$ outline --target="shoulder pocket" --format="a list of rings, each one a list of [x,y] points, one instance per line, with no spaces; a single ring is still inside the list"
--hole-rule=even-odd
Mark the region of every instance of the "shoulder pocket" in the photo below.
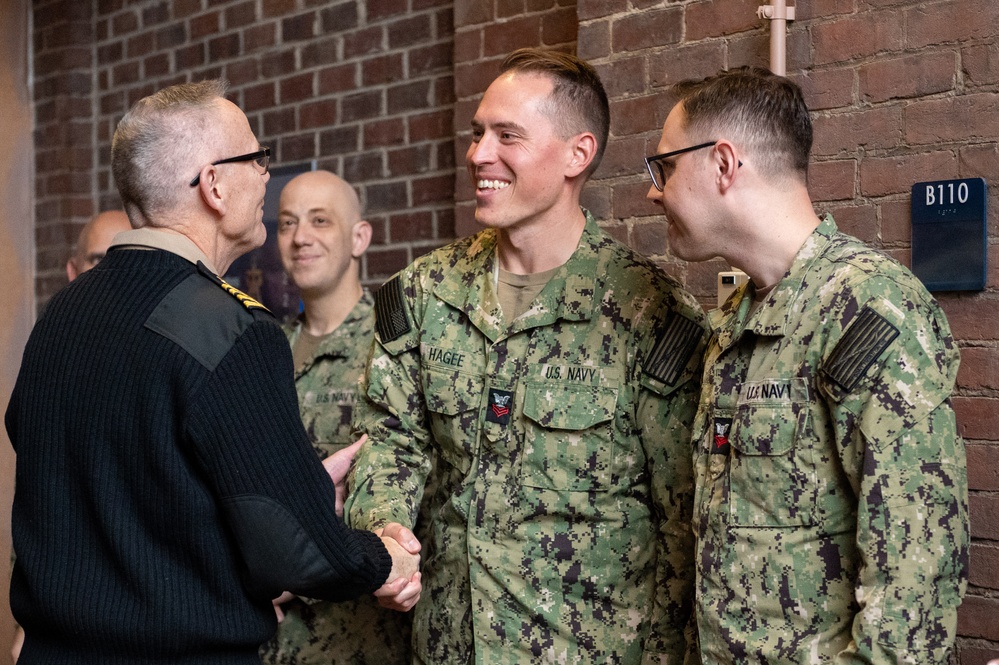
[[[652,349],[642,363],[642,373],[641,382],[644,387],[664,396],[668,395],[698,375],[703,352],[704,330],[701,324],[676,312],[672,312],[663,324]]]
[[[828,377],[846,392],[853,391],[871,366],[899,335],[899,329],[868,305],[860,313],[850,325],[823,365],[822,370]]]

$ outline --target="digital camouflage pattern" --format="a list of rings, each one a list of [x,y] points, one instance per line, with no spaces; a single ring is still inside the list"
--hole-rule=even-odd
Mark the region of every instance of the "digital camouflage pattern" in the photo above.
[[[701,399],[695,426],[696,524],[698,573],[698,626],[704,663],[944,663],[955,638],[956,610],[965,590],[969,543],[965,454],[949,401],[960,359],[943,312],[915,277],[903,266],[838,231],[828,216],[801,248],[788,273],[753,314],[751,286],[742,287],[722,308],[709,314],[714,333],[706,355]]]
[[[274,637],[260,649],[262,662],[268,665],[388,665],[409,663],[410,615],[381,608],[371,595],[353,601],[337,603],[297,598],[283,606],[285,617]],[[364,368],[374,333],[374,311],[372,296],[366,291],[343,323],[320,343],[311,360],[302,369],[296,368],[296,386],[302,420],[318,454],[323,459],[353,442],[351,423],[360,378]],[[293,346],[303,323],[299,320],[284,329]]]
[[[302,367],[295,367],[295,378],[301,417],[306,430],[321,460],[354,442],[351,426],[354,408],[358,398],[358,384],[364,371],[374,332],[374,300],[366,289],[361,298],[341,325],[332,333],[324,338],[309,361]],[[302,316],[284,327],[290,345],[294,347],[302,328],[303,320]]]
[[[692,485],[689,426],[696,410],[697,382],[704,339],[703,310],[672,279],[603,232],[589,213],[580,245],[522,316],[508,326],[499,307],[496,289],[495,230],[486,230],[419,259],[378,291],[376,341],[355,423],[371,437],[356,458],[347,510],[354,527],[375,528],[391,521],[412,525],[426,490],[430,524],[423,542],[423,595],[413,612],[415,662],[439,664],[526,665],[531,663],[632,664],[643,662],[682,663],[688,642],[693,588]]]

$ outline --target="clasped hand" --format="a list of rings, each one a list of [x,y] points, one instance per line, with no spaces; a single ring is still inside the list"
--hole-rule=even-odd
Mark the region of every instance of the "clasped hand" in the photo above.
[[[419,569],[421,545],[411,530],[397,523],[390,523],[382,529],[376,529],[375,533],[380,537],[392,558],[392,569],[385,584],[374,593],[380,605],[386,608],[404,612],[409,611],[418,601],[422,592],[421,575]]]
[[[422,588],[419,567],[421,545],[411,530],[397,523],[390,523],[383,528],[375,530],[392,558],[392,569],[385,584],[374,593],[381,606],[399,611],[409,611],[419,599]],[[353,457],[368,438],[363,434],[356,442],[326,458],[322,463],[336,487],[336,514],[342,518],[346,489],[346,479]]]
[[[406,612],[413,608],[419,599],[422,591],[421,576],[419,568],[421,545],[410,530],[397,523],[390,523],[383,528],[374,531],[381,539],[392,558],[392,568],[385,584],[373,593],[382,607],[398,611]],[[281,606],[295,596],[287,591],[272,601],[279,624],[284,618],[284,613]]]

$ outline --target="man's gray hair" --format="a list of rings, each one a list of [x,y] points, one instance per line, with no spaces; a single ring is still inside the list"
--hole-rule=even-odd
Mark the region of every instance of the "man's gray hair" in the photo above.
[[[228,85],[225,80],[216,79],[170,86],[138,101],[119,122],[112,141],[111,168],[122,202],[134,226],[143,225],[177,205],[179,195],[204,164],[198,162],[206,144],[212,144],[215,133],[210,125],[216,100],[225,97]]]

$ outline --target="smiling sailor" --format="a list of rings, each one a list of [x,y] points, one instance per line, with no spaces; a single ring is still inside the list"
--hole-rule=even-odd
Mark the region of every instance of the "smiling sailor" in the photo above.
[[[692,604],[691,468],[689,426],[694,413],[704,326],[700,305],[659,269],[610,237],[579,204],[580,191],[598,164],[608,135],[608,99],[592,67],[567,54],[530,49],[511,54],[475,112],[466,162],[475,190],[475,218],[486,230],[422,257],[385,284],[376,295],[376,337],[355,424],[370,437],[356,460],[348,511],[352,526],[374,529],[394,520],[411,527],[423,500],[431,518],[423,549],[425,594],[414,610],[414,651],[420,662],[438,664],[567,662],[636,664],[647,658],[681,658],[688,646],[684,633]]]

